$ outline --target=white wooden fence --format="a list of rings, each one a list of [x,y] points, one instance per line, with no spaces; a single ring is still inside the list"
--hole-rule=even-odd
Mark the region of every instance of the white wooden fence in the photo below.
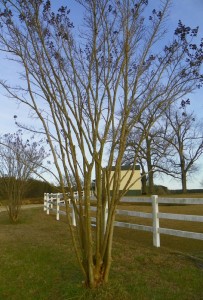
[[[131,216],[143,218],[147,218],[152,219],[152,226],[148,226],[123,222],[115,221],[113,226],[123,227],[127,228],[140,230],[149,231],[153,233],[153,245],[156,247],[160,247],[160,234],[164,234],[194,239],[203,240],[203,233],[191,232],[172,229],[165,228],[161,228],[159,224],[159,219],[167,219],[198,222],[203,222],[203,216],[193,215],[174,214],[168,213],[159,213],[159,204],[190,204],[194,205],[199,204],[203,205],[203,198],[160,198],[156,195],[154,195],[150,198],[126,197],[122,198],[122,202],[135,203],[152,203],[152,213],[139,212],[135,211],[130,211],[117,209],[116,212],[117,215],[127,216]],[[57,194],[52,194],[44,193],[44,209],[48,215],[51,211],[56,212],[56,220],[59,220],[60,215],[66,215],[66,212],[64,210],[60,210],[60,207],[65,207],[65,202],[63,199],[63,195],[59,193]],[[73,207],[69,202],[72,208],[72,225],[76,227],[75,213]],[[108,214],[108,207],[106,207],[105,222],[107,222]],[[78,194],[76,191],[74,195],[77,202]],[[91,206],[91,211],[96,211],[96,207]],[[93,223],[97,220],[93,217],[91,217]]]

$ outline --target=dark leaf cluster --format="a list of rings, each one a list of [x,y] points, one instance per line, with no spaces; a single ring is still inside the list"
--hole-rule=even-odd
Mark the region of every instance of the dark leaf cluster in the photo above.
[[[189,98],[185,100],[183,98],[181,101],[181,107],[179,108],[184,108],[188,105],[190,105],[190,99]]]
[[[184,25],[181,21],[182,20],[179,20],[178,25],[178,26],[175,31],[175,35],[180,36],[181,40],[183,41],[185,40],[187,35],[192,34],[193,29],[192,31],[191,27],[187,26]],[[197,33],[198,32],[198,28],[196,28]]]
[[[154,9],[152,11],[152,15],[149,16],[149,20],[151,20],[151,21],[155,19],[155,18],[159,18],[157,19],[161,20],[163,14],[162,11],[158,11]]]
[[[12,20],[13,14],[11,10],[9,9],[5,9],[3,10],[4,11],[0,10],[0,19],[4,19],[4,23],[7,25],[11,25],[13,24]],[[1,28],[3,26],[1,22],[0,24]]]

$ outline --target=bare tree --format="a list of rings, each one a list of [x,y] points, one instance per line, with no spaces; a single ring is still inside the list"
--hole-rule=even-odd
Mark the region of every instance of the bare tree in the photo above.
[[[63,185],[68,187],[68,186],[71,182],[71,189],[77,191],[78,191],[77,183],[74,176],[71,174],[69,174],[69,182],[66,181],[66,176],[64,176],[63,181],[64,183],[65,184]],[[80,180],[80,185],[83,186],[83,180],[82,178],[78,179]]]
[[[143,175],[147,176],[149,193],[153,193],[154,183],[154,174],[158,172],[158,175],[165,174],[181,180],[183,193],[185,193],[187,189],[187,176],[197,171],[198,167],[195,163],[202,154],[203,148],[202,140],[203,136],[202,126],[202,122],[195,121],[195,117],[193,113],[187,114],[185,109],[183,113],[178,106],[171,103],[170,108],[154,123],[155,116],[153,110],[149,113],[150,118],[144,119],[142,118],[137,124],[129,136],[125,154],[124,157],[124,162],[128,161],[130,164],[139,146],[138,161],[141,166]],[[144,131],[144,139],[140,147],[136,142],[140,140],[138,135],[142,134]],[[146,193],[146,186],[142,187]],[[145,181],[142,183],[146,185]],[[182,102],[186,102],[183,99]]]
[[[166,158],[164,172],[169,175],[181,179],[182,187],[182,192],[185,193],[187,192],[187,181],[188,175],[193,173],[197,171],[198,167],[196,163],[202,154],[203,152],[203,126],[202,122],[198,121],[193,113],[183,113],[176,108],[171,108],[166,112],[167,122],[169,122],[171,132],[171,136],[170,140],[168,140],[171,146],[171,155]]]
[[[121,166],[128,136],[133,126],[148,107],[154,105],[165,106],[169,102],[184,95],[195,88],[198,80],[202,80],[202,76],[199,72],[202,60],[202,45],[189,47],[199,30],[184,26],[180,21],[172,42],[162,49],[157,45],[166,32],[164,26],[170,4],[169,0],[160,1],[158,10],[153,10],[151,15],[147,18],[145,10],[148,4],[147,0],[109,0],[77,0],[84,11],[84,21],[78,32],[71,22],[68,9],[62,6],[55,14],[51,9],[51,1],[35,0],[0,0],[1,14],[0,48],[21,65],[24,82],[20,87],[13,87],[3,81],[1,83],[10,96],[28,106],[40,120],[51,150],[62,190],[65,198],[64,173],[69,188],[76,215],[76,230],[72,228],[68,205],[67,208],[69,225],[78,261],[85,278],[86,285],[92,288],[108,281],[110,268],[114,222],[116,206],[128,189],[134,172],[132,167],[131,176],[121,192]],[[92,230],[90,209],[91,199],[90,194],[92,177],[96,177],[96,227]],[[69,174],[73,174],[80,196],[77,206],[74,201],[73,191]],[[106,227],[104,220],[105,207],[108,202],[108,218]],[[80,193],[83,187],[80,181],[80,177],[84,178],[84,199]],[[114,176],[111,178],[111,168],[114,163]],[[136,165],[137,155],[135,155],[132,165]],[[110,195],[111,181],[114,189]],[[131,118],[133,108],[136,114]]]
[[[167,123],[162,121],[164,109],[157,111],[158,107],[155,107],[155,111],[153,108],[148,108],[142,115],[140,119],[132,130],[129,135],[123,160],[124,163],[127,162],[130,164],[134,159],[135,154],[138,153],[138,158],[137,160],[141,167],[142,171],[142,189],[144,194],[148,193],[153,194],[154,190],[154,177],[155,173],[160,172],[160,167],[162,163],[163,158],[170,154],[170,148],[168,128]],[[139,145],[141,138],[142,135],[142,143]],[[166,104],[171,106],[172,103]],[[165,136],[168,136],[166,141]]]
[[[23,141],[22,136],[22,132],[18,131],[17,133],[13,134],[6,134],[0,138],[0,168],[1,194],[5,200],[6,205],[9,217],[11,222],[15,222],[19,219],[19,215],[21,207],[23,197],[26,192],[28,188],[29,182],[30,177],[37,172],[40,168],[45,157],[45,152],[43,147],[39,146],[37,142],[33,141],[33,137],[29,140]]]

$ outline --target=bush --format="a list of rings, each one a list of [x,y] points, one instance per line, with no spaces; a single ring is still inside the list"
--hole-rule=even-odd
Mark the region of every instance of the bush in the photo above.
[[[166,186],[159,185],[155,185],[154,188],[154,193],[159,195],[163,195],[170,194],[170,192]]]

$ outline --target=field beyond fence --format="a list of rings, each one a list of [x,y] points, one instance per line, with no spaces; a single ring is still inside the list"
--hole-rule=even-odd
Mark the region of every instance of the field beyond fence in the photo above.
[[[198,233],[197,232],[184,230],[184,225],[182,229],[167,228],[160,225],[160,220],[174,220],[188,222],[197,222],[201,224],[203,223],[203,198],[159,198],[156,194],[150,198],[129,197],[125,197],[121,199],[121,204],[127,203],[131,203],[135,204],[138,203],[142,204],[147,204],[151,205],[151,212],[117,209],[116,214],[117,219],[114,223],[114,226],[122,227],[126,228],[139,230],[152,232],[153,236],[153,245],[156,247],[160,247],[160,234],[164,234],[187,238],[194,239],[203,240],[203,225]],[[56,213],[56,219],[59,220],[61,215],[66,215],[66,211],[62,209],[66,205],[63,199],[63,194],[58,193],[56,194],[50,193],[52,194],[44,193],[44,209],[49,215],[50,211]],[[160,212],[160,205],[198,205],[200,208],[197,215],[178,213]],[[142,218],[147,219],[151,219],[151,225],[141,224],[133,222],[132,217]],[[76,219],[74,209],[69,200],[68,202],[72,209],[72,225],[76,227]],[[132,222],[123,222],[118,220],[118,216],[124,216],[128,218],[131,218]],[[108,204],[105,211],[105,222],[107,222],[108,216]],[[93,213],[92,218],[92,225],[94,226],[96,220]],[[96,211],[96,207],[91,205],[90,209],[94,212]],[[77,201],[79,193],[75,192],[75,201]],[[91,198],[94,200],[94,197]]]

